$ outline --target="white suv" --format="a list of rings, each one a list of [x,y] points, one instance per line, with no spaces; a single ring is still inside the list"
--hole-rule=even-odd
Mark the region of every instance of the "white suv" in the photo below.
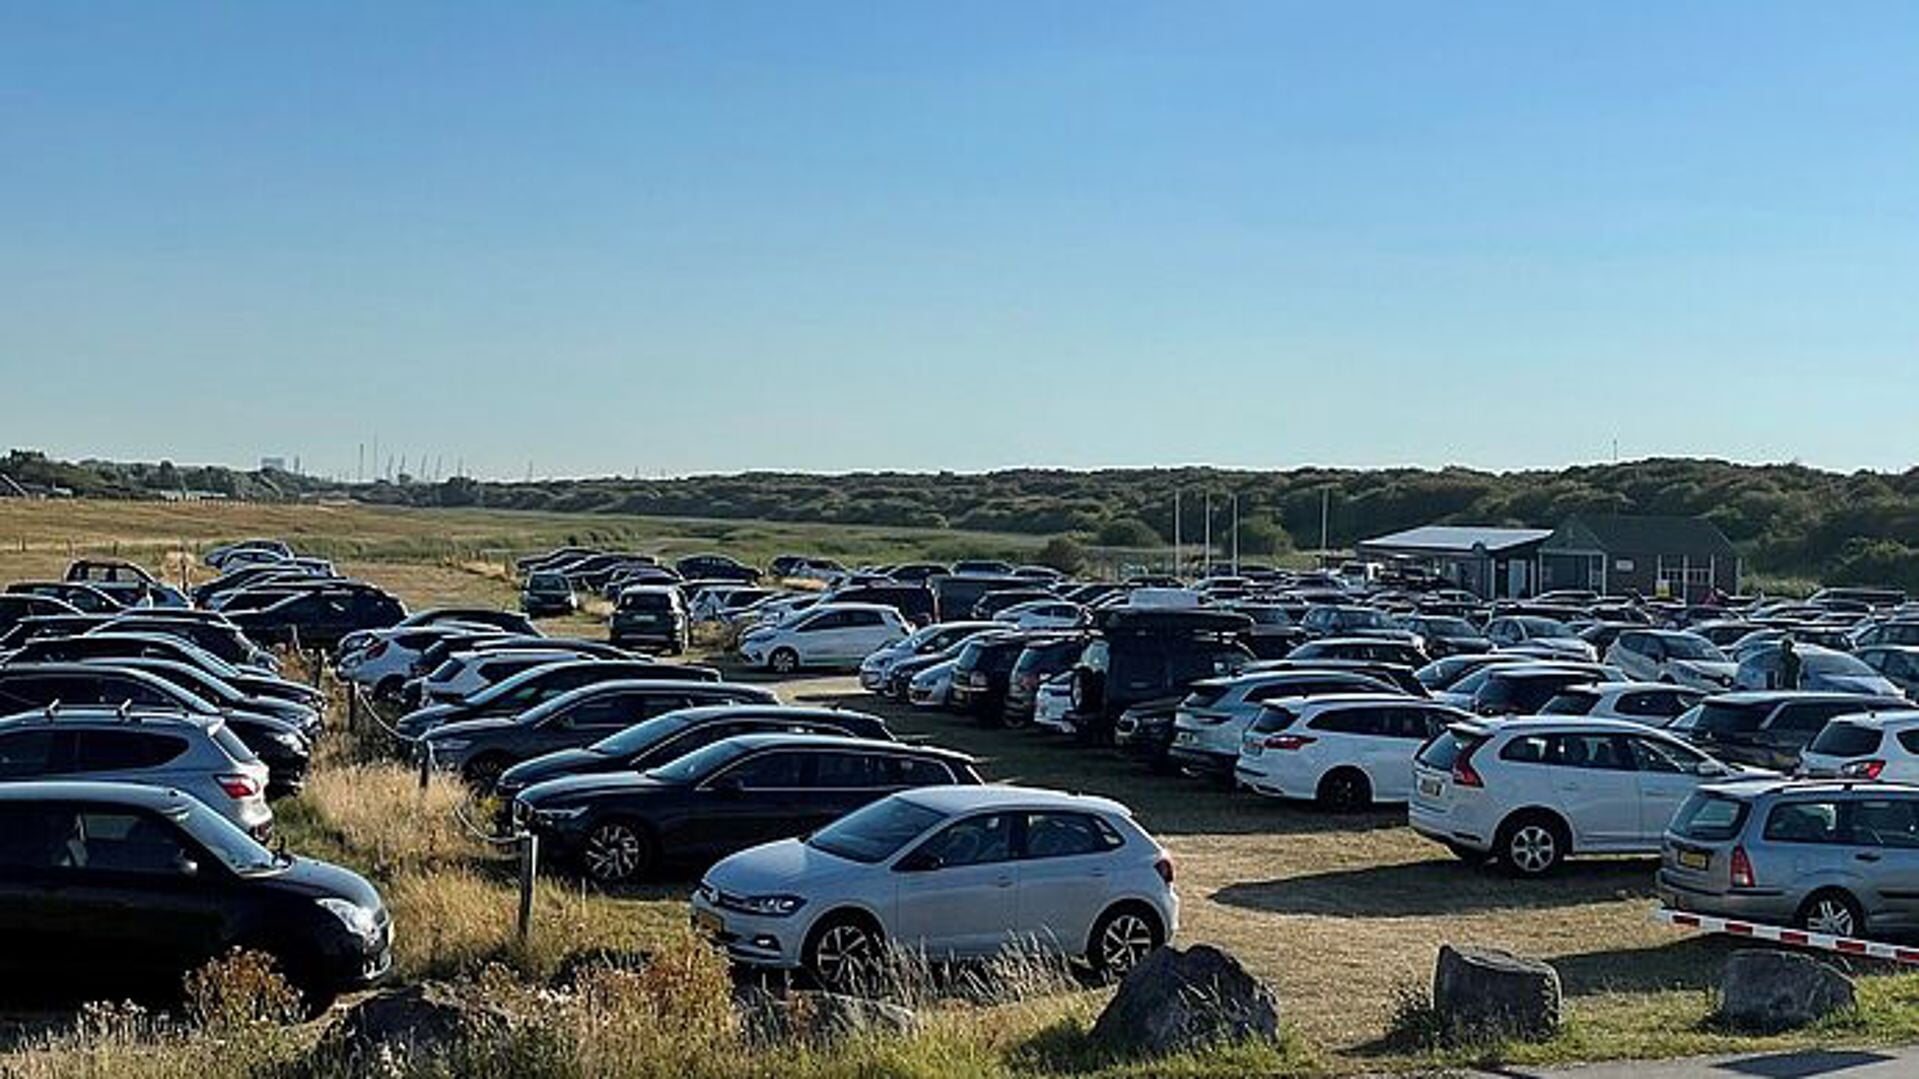
[[[1555,869],[1567,855],[1578,853],[1657,853],[1674,811],[1698,786],[1755,773],[1716,761],[1666,733],[1627,721],[1539,718],[1458,723],[1421,749],[1414,762],[1409,821],[1416,832],[1445,845],[1461,858],[1476,860],[1491,854],[1517,876],[1537,876]]]
[[[1636,629],[1621,632],[1606,652],[1605,662],[1618,668],[1634,680],[1676,684],[1710,692],[1721,692],[1731,686],[1737,667],[1719,648],[1703,637],[1684,631]]]
[[[1107,974],[1122,974],[1177,933],[1178,915],[1172,860],[1122,805],[1107,799],[1005,786],[957,786],[914,789],[875,802],[806,837],[762,845],[726,858],[709,870],[692,899],[693,924],[722,943],[735,960],[755,966],[805,970],[831,989],[857,988],[874,973],[885,946],[934,959],[982,957],[1019,945],[1080,960]]]
[[[896,608],[877,604],[851,603],[822,603],[779,625],[758,627],[743,635],[738,651],[747,663],[780,674],[790,674],[804,667],[857,667],[868,654],[905,638],[912,631]]]
[[[1815,778],[1834,778],[1903,783],[1919,783],[1919,710],[1901,710],[1836,716],[1830,720],[1801,755],[1797,774]]]
[[[1183,769],[1231,779],[1241,756],[1241,738],[1268,702],[1338,693],[1398,693],[1397,688],[1369,675],[1351,671],[1287,670],[1246,674],[1231,678],[1205,679],[1194,684],[1175,712],[1173,737],[1168,752],[1169,759]]]
[[[1269,797],[1311,799],[1333,810],[1359,810],[1377,803],[1405,803],[1412,787],[1412,758],[1422,745],[1454,723],[1472,720],[1468,713],[1402,694],[1340,694],[1336,695],[1270,702],[1244,734],[1235,774],[1240,784]]]

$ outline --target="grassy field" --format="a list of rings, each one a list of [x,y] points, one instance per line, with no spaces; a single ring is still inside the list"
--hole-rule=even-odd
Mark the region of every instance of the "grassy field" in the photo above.
[[[1403,814],[1332,815],[1227,792],[1191,780],[1152,776],[1123,759],[1045,735],[982,729],[962,719],[882,707],[844,676],[789,680],[776,687],[787,701],[844,704],[885,713],[896,729],[978,754],[993,778],[1116,796],[1174,853],[1185,910],[1184,941],[1224,944],[1277,988],[1290,1039],[1254,1059],[1221,1052],[1152,1068],[1153,1074],[1338,1073],[1430,1068],[1493,1059],[1524,1063],[1919,1039],[1919,977],[1867,971],[1860,1012],[1799,1034],[1765,1040],[1734,1036],[1711,1025],[1711,993],[1727,946],[1651,925],[1650,862],[1612,859],[1576,863],[1555,880],[1521,883],[1460,863],[1403,827]],[[559,877],[542,881],[532,945],[518,949],[510,934],[514,896],[508,863],[455,825],[460,792],[440,783],[422,794],[404,768],[368,762],[349,746],[334,746],[307,792],[279,812],[296,849],[355,865],[376,879],[396,913],[401,977],[474,977],[498,963],[523,985],[547,975],[569,954],[594,947],[684,951],[685,879],[609,897]],[[472,536],[514,550],[562,540],[555,533],[513,543],[515,516],[305,508],[193,525],[194,508],[145,507],[134,524],[99,506],[41,506],[19,517],[0,505],[0,580],[56,572],[65,559],[63,530],[122,546],[158,566],[173,547],[244,534],[279,534],[341,555],[347,571],[382,582],[412,604],[511,602],[512,588],[497,559],[431,549],[434,542]],[[905,1045],[854,1049],[839,1058],[763,1060],[738,1070],[788,1074],[1039,1074],[1113,1070],[1083,1038],[1103,994],[1052,989],[985,1006],[948,1000],[930,1002],[928,1030]],[[1553,961],[1568,994],[1569,1022],[1563,1035],[1545,1045],[1484,1047],[1471,1053],[1424,1050],[1387,1041],[1398,1007],[1429,980],[1436,948],[1448,941],[1502,947]],[[68,1041],[57,1051],[0,1058],[0,1073],[73,1074],[85,1053]],[[653,537],[625,542],[696,545],[759,555],[722,538],[688,536],[682,522],[642,522]],[[600,632],[589,618],[562,623],[585,634]],[[775,545],[804,543],[777,525]],[[904,532],[869,542],[909,544]],[[529,529],[561,527],[537,516]]]

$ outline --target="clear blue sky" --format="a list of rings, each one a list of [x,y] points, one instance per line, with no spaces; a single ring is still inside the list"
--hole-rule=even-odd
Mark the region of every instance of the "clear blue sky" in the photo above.
[[[543,474],[1194,463],[1533,466],[1670,452],[1888,469],[1911,464],[1919,355],[1919,6],[1911,3],[1116,3],[1109,0],[934,3],[8,3],[0,20],[0,442],[66,454],[251,464],[262,454],[300,455],[310,471],[352,473],[359,442],[492,475]]]

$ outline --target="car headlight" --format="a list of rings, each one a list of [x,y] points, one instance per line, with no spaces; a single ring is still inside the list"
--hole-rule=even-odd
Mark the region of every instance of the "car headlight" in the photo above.
[[[284,748],[300,752],[306,752],[310,749],[305,738],[296,732],[288,731],[274,731],[267,734],[267,739]]]
[[[767,895],[731,898],[727,904],[743,912],[753,914],[780,917],[788,916],[800,910],[805,904],[805,898],[792,895]]]
[[[349,932],[363,940],[371,941],[377,940],[379,933],[377,911],[343,898],[323,897],[317,901],[319,906],[336,916]]]
[[[440,739],[432,739],[427,744],[435,754],[459,753],[467,750],[472,744],[471,739],[458,738],[444,738]]]
[[[559,807],[533,810],[531,815],[534,822],[544,826],[552,826],[578,819],[587,812],[588,807],[584,805],[567,807]]]

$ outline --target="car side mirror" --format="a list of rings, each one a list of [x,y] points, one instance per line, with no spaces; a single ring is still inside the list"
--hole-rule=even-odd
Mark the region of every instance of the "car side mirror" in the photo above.
[[[729,794],[735,794],[744,790],[744,782],[737,776],[725,776],[717,778],[708,784],[708,789],[715,792]]]
[[[183,853],[175,856],[174,865],[177,872],[182,876],[191,878],[198,876],[200,869],[198,862]]]

